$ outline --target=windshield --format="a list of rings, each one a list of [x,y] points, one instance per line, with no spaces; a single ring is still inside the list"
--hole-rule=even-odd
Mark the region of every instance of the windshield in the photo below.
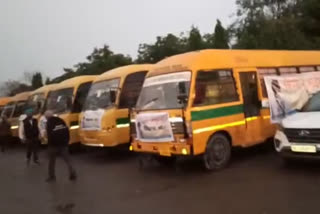
[[[38,114],[43,112],[44,104],[45,106],[45,94],[43,93],[37,93],[39,94],[35,94],[30,97],[28,101],[28,105],[32,107],[34,111],[34,114]]]
[[[161,75],[147,78],[145,82],[137,103],[137,109],[145,110],[166,109],[172,109],[181,108],[184,106],[183,102],[180,102],[178,98],[182,95],[188,99],[190,84],[191,72],[180,72]],[[183,95],[181,92],[181,86],[183,89]]]
[[[116,90],[120,87],[119,86],[120,79],[112,79],[114,80],[109,80],[105,81],[97,82],[92,85],[88,95],[85,103],[84,110],[90,110],[105,109],[111,106],[112,104],[110,98],[110,89]]]
[[[14,118],[18,117],[23,114],[24,114],[24,112],[26,109],[27,105],[27,101],[21,101],[17,103],[14,110],[13,117]]]
[[[309,100],[306,105],[302,108],[302,112],[311,112],[320,111],[320,92],[318,92],[314,94]]]
[[[67,89],[62,89],[55,91],[50,92],[47,101],[46,108],[44,109],[49,110],[50,110],[57,114],[60,114],[70,112],[72,108],[73,97],[73,93],[74,89],[72,88],[65,88]]]
[[[14,107],[14,103],[10,103],[4,107],[2,113],[2,115],[8,117],[6,118],[10,118],[12,115]]]

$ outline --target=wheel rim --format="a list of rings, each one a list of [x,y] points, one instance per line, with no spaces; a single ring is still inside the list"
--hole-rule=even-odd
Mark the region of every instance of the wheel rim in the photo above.
[[[221,139],[216,139],[214,143],[209,147],[207,152],[206,153],[206,162],[209,169],[214,168],[214,166],[218,166],[222,165],[225,161],[227,154],[227,148],[224,141]]]

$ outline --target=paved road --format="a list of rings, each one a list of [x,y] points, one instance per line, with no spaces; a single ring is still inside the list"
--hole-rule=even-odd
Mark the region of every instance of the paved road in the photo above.
[[[142,171],[137,168],[137,159],[134,155],[123,152],[115,152],[111,154],[104,151],[93,151],[73,155],[73,160],[79,171],[79,180],[74,184],[67,179],[67,169],[61,160],[57,162],[57,171],[58,181],[54,184],[48,184],[44,182],[46,175],[46,167],[45,152],[42,153],[42,165],[26,167],[22,148],[11,149],[7,154],[0,154],[1,181],[0,186],[0,214],[40,214],[67,213],[82,214],[127,213],[134,214],[138,213],[167,214],[171,213],[182,214],[206,213],[227,214],[242,213],[246,214],[303,213],[319,213],[320,185],[320,176],[319,163],[305,163],[289,167],[284,166],[268,145],[251,149],[235,151],[232,163],[227,169],[214,173],[205,173],[201,168],[201,164],[196,160],[180,160],[179,169],[164,167],[154,163]],[[75,204],[74,208],[60,212],[59,207],[68,203]]]

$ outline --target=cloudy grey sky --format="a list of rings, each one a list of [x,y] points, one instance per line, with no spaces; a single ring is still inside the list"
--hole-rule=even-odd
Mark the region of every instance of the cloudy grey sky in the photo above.
[[[233,19],[229,17],[236,11],[235,0],[114,0],[0,0],[0,82],[9,79],[21,79],[24,72],[39,70],[49,77],[54,77],[63,73],[62,68],[71,66],[79,62],[85,61],[85,57],[91,53],[94,47],[99,47],[107,43],[114,52],[120,52],[135,57],[140,43],[151,42],[155,41],[156,36],[171,33],[178,33],[189,30],[191,25],[198,26],[202,33],[212,32],[217,18],[221,19],[224,25],[229,25]]]

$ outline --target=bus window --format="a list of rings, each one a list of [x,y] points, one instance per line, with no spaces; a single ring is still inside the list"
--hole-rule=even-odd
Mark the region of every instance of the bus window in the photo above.
[[[274,68],[258,68],[258,72],[261,85],[262,91],[262,93],[263,97],[267,97],[267,92],[265,83],[264,78],[266,76],[270,76],[277,75],[277,70]]]
[[[9,104],[5,106],[3,110],[2,115],[8,117],[6,118],[11,118],[14,108],[14,103],[9,103]]]
[[[194,106],[199,106],[212,105],[231,102],[238,101],[239,97],[237,93],[234,79],[232,75],[232,71],[226,70],[217,70],[215,71],[199,71],[197,76],[196,83],[196,96],[194,102]]]
[[[113,80],[109,80],[97,82],[93,84],[89,92],[85,102],[84,109],[82,110],[90,110],[105,109],[111,106],[112,104],[110,100],[110,89],[119,87],[120,80],[118,79],[111,79]]]
[[[298,72],[297,68],[295,67],[280,67],[279,69],[280,75],[286,75],[297,74]]]
[[[30,97],[28,101],[28,106],[32,107],[34,111],[34,115],[35,114],[43,113],[43,109],[45,104],[45,97],[44,93],[38,93],[40,94],[35,94]]]
[[[131,108],[135,106],[138,98],[147,72],[138,72],[136,73],[135,73],[128,75],[124,83],[121,93],[119,105],[119,108]]]
[[[18,117],[23,114],[26,109],[27,105],[26,106],[27,102],[23,101],[22,102],[18,102],[16,105],[15,109],[14,110],[13,116],[11,117],[15,118]]]
[[[312,72],[316,71],[316,67],[310,66],[306,67],[299,67],[299,70],[301,73]]]
[[[320,71],[320,66],[317,66],[317,71]]]
[[[81,112],[87,96],[89,91],[92,84],[92,82],[86,82],[88,83],[84,83],[79,86],[75,99],[72,112],[75,113],[79,113]]]
[[[60,114],[70,112],[71,108],[72,108],[73,88],[65,88],[67,89],[63,89],[51,92],[49,95],[47,103],[46,110],[51,110],[55,113]]]

